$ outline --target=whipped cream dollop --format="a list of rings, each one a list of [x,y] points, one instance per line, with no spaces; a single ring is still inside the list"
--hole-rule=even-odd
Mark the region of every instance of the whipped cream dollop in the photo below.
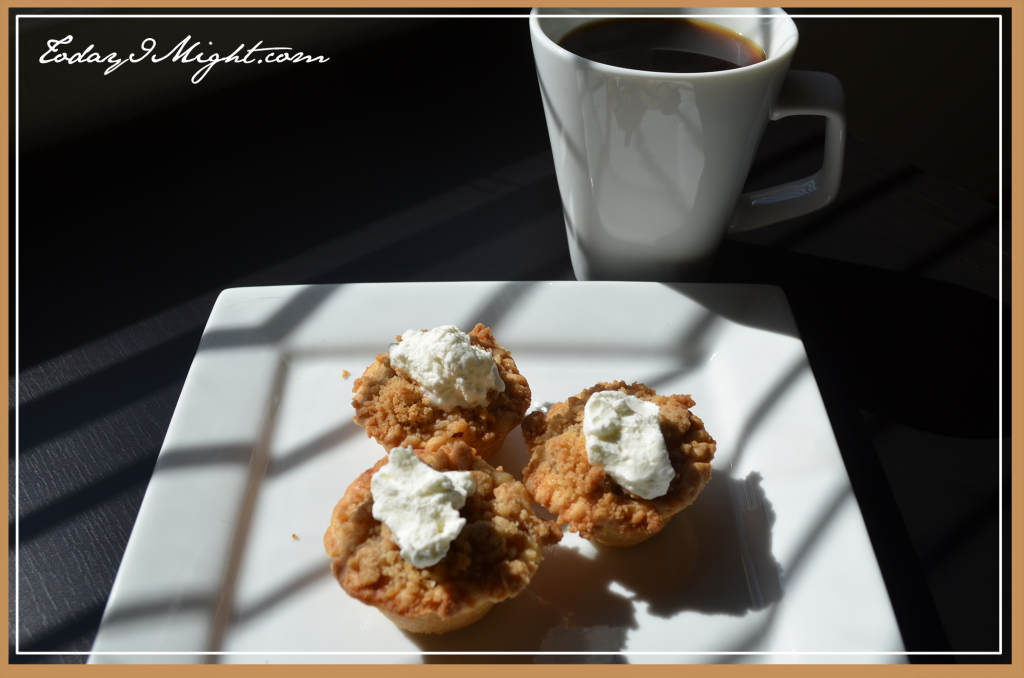
[[[617,391],[601,391],[591,395],[584,409],[583,429],[588,459],[591,464],[600,467],[621,486],[633,494],[646,499],[653,499],[666,494],[675,473],[670,461],[659,423],[659,406]]]
[[[409,330],[402,335],[402,341],[389,346],[389,357],[392,367],[400,369],[419,385],[432,405],[448,412],[455,407],[473,407],[486,403],[489,390],[503,392],[506,386],[499,375],[497,366],[489,351],[472,345],[470,337],[453,325],[445,325],[427,331]]]
[[[466,522],[459,513],[469,495],[475,491],[475,485],[470,472],[461,471],[439,472],[417,458],[412,448],[398,447],[391,451],[388,462],[371,477],[372,514],[375,519],[387,525],[400,549],[400,555],[417,568],[429,567],[443,559],[449,550],[450,544],[459,534]]]

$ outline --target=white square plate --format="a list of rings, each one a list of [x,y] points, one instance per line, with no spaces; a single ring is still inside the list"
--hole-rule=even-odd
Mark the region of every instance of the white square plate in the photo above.
[[[607,282],[474,282],[242,288],[223,291],[213,310],[183,389],[108,602],[90,662],[353,662],[494,661],[518,653],[546,662],[905,661],[900,634],[842,459],[784,295],[777,287]],[[322,541],[332,510],[350,482],[384,455],[352,420],[352,381],[403,331],[454,323],[467,332],[477,321],[488,325],[530,382],[535,406],[556,402],[602,380],[641,381],[663,393],[688,393],[718,445],[712,480],[696,502],[650,541],[630,549],[595,546],[569,533],[547,556],[526,593],[499,605],[474,626],[438,637],[403,633],[376,611],[348,597],[331,577]],[[520,478],[528,457],[518,428],[493,461]],[[450,653],[493,653],[453,658]]]

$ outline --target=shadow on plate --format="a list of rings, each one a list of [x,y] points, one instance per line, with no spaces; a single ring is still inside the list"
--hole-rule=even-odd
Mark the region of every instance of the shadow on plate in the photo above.
[[[697,303],[717,315],[742,325],[785,335],[799,339],[800,335],[784,292],[776,287],[765,285],[738,285],[697,283],[683,284],[674,284],[664,283],[664,286]]]
[[[625,651],[629,631],[639,629],[638,612],[668,619],[685,612],[738,616],[764,608],[782,598],[781,571],[771,552],[771,527],[775,517],[760,485],[761,476],[755,472],[740,480],[717,474],[692,506],[674,518],[660,534],[641,544],[626,550],[582,541],[572,535],[545,552],[545,560],[525,593],[498,605],[475,625],[440,636],[406,635],[426,653],[422,659],[427,663],[626,663],[625,657],[616,653]],[[446,654],[467,651],[498,654]]]

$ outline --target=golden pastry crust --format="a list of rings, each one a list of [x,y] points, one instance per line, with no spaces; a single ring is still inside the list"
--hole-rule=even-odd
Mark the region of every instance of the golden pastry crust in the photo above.
[[[377,607],[401,628],[418,633],[443,633],[475,622],[496,603],[515,596],[526,587],[543,558],[542,547],[557,543],[562,535],[560,527],[535,515],[526,489],[508,473],[490,466],[459,440],[430,450],[417,451],[419,458],[439,471],[470,470],[477,487],[459,513],[468,521],[450,547],[448,554],[437,564],[420,570],[402,558],[387,526],[372,517],[371,476],[389,461],[385,457],[353,482],[335,508],[324,541],[326,552],[333,559],[332,572],[347,593],[360,601]]]
[[[548,413],[534,412],[522,424],[524,438],[531,452],[531,460],[524,472],[524,483],[536,503],[558,515],[558,522],[584,537],[615,546],[632,546],[659,532],[674,514],[690,505],[709,480],[716,444],[704,427],[703,422],[688,410],[696,403],[687,395],[660,396],[642,383],[603,382],[551,407]],[[651,500],[640,498],[624,489],[600,468],[589,464],[582,427],[585,406],[592,394],[608,390],[616,390],[659,405],[659,421],[671,462],[676,474],[666,494]]]
[[[431,405],[419,386],[405,374],[393,368],[386,352],[377,355],[375,361],[354,384],[352,405],[357,410],[353,420],[388,451],[399,446],[433,450],[448,441],[458,439],[474,448],[479,456],[485,460],[490,459],[501,447],[508,433],[521,423],[532,398],[527,379],[521,375],[510,353],[496,342],[489,329],[478,323],[469,334],[472,345],[490,351],[505,385],[504,393],[489,392],[487,405],[470,408],[456,407],[449,413]]]

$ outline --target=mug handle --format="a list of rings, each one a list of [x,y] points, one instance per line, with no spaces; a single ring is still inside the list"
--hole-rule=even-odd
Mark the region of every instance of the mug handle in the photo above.
[[[836,77],[827,73],[807,71],[790,71],[782,87],[777,104],[770,117],[772,121],[794,115],[818,115],[827,117],[823,164],[820,170],[811,176],[767,189],[741,194],[738,205],[728,232],[737,233],[780,222],[821,208],[833,201],[838,193],[842,174],[846,135],[845,98],[842,85]]]

